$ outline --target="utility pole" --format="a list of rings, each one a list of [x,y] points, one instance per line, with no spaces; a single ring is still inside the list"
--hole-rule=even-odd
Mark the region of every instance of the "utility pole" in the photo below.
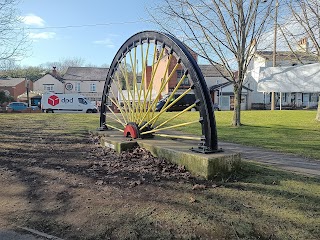
[[[28,107],[30,107],[29,90],[31,90],[29,88],[30,84],[28,79],[27,78],[26,76],[25,78],[25,84],[26,88],[27,100]]]
[[[278,9],[279,4],[278,0],[276,0],[275,3],[275,8],[274,25],[274,32],[273,49],[273,67],[276,67],[276,56],[277,38],[277,27]],[[275,110],[275,92],[272,92],[271,95],[271,110]]]

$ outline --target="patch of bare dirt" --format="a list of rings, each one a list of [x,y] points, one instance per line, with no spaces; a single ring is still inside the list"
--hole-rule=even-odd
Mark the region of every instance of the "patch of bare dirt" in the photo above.
[[[220,225],[219,221],[210,221],[211,213],[196,204],[202,201],[197,194],[205,189],[218,187],[212,182],[199,179],[193,176],[183,167],[169,163],[162,159],[156,158],[144,149],[137,148],[132,151],[118,154],[109,149],[104,149],[100,147],[98,138],[85,134],[81,136],[69,134],[61,134],[53,128],[49,130],[38,122],[39,128],[20,127],[17,131],[11,125],[2,130],[2,136],[0,146],[0,229],[16,229],[20,227],[27,227],[47,234],[51,234],[64,239],[196,239],[209,239],[213,236],[226,239],[231,238],[226,232],[218,230]]]

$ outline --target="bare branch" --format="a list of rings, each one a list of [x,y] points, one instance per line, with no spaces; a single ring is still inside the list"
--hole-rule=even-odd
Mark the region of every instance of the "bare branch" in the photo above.
[[[5,0],[0,2],[0,62],[1,66],[5,66],[5,62],[18,60],[25,56],[27,51],[26,51],[28,46],[27,35],[21,27],[21,20],[19,16],[17,8],[18,0]]]
[[[157,7],[155,12],[151,14],[156,23],[167,32],[174,33],[179,36],[183,35],[184,42],[191,45],[192,49],[196,51],[199,56],[205,59],[214,66],[221,73],[224,78],[233,83],[236,100],[235,107],[236,122],[232,125],[240,125],[240,102],[242,87],[246,72],[253,56],[252,50],[253,44],[257,44],[263,31],[268,27],[268,20],[273,9],[273,0],[264,3],[260,0],[179,0],[164,0],[165,3]]]

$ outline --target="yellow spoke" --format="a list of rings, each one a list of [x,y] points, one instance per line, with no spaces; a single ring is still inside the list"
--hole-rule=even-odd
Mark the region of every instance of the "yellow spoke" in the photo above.
[[[158,94],[156,98],[153,102],[151,106],[149,107],[147,112],[146,112],[141,120],[140,119],[139,125],[141,125],[150,111],[155,112],[156,105],[159,99],[161,93],[165,87],[171,79],[173,76],[176,70],[180,65],[181,64],[177,63],[174,68],[171,72],[169,76],[161,85],[161,87]],[[171,54],[169,58],[168,65],[167,63],[166,73],[169,67],[169,64],[171,60],[172,54]],[[152,118],[154,117],[152,114]]]
[[[115,129],[119,131],[124,132],[124,130],[116,127],[109,124],[105,124],[107,127]]]
[[[167,101],[163,107],[164,108],[168,105],[174,95],[178,90],[180,86],[183,82],[185,79],[187,75],[185,73],[183,76],[175,87],[173,91],[170,95],[168,99],[167,100]],[[190,87],[187,91],[190,89],[191,91],[191,89]]]
[[[137,111],[137,104],[135,100],[136,94],[137,81],[136,76],[136,48],[134,48],[134,60],[132,59],[131,50],[129,53],[130,61],[132,70],[132,74],[133,80],[132,78],[133,83],[131,84],[133,84],[132,105],[133,112],[133,116],[135,116]]]
[[[176,86],[175,87],[173,91],[168,98],[166,102],[158,114],[154,117],[152,117],[152,121],[150,120],[149,119],[148,124],[152,122],[153,120],[152,127],[154,124],[161,115],[164,112],[168,109],[184,96],[191,91],[191,88],[188,89],[176,99],[172,102],[169,105],[169,103],[174,95],[178,90],[180,86],[184,80],[186,76],[186,73],[180,80]],[[147,126],[147,124],[146,123],[143,127],[143,128]],[[138,124],[140,125],[142,122],[142,121]]]
[[[174,68],[171,72],[169,76],[166,80],[161,83],[161,86],[158,94],[157,95],[157,96],[151,107],[153,112],[155,111],[156,104],[159,100],[159,98],[163,90],[166,86],[173,76],[176,70],[180,65],[181,64],[177,63]],[[167,65],[166,68],[164,76],[165,76],[168,70],[170,62],[171,61],[169,60]],[[170,55],[170,59],[171,59],[172,55]]]
[[[151,103],[152,99],[152,92],[153,86],[155,75],[157,71],[158,67],[160,63],[160,59],[162,58],[165,48],[163,46],[161,52],[159,56],[157,56],[156,52],[155,55],[156,59],[157,57],[157,62],[155,68],[152,69],[152,73],[151,80],[152,84],[149,100],[149,104]],[[154,61],[153,65],[154,67],[154,63],[155,63]],[[147,108],[150,109],[150,108],[151,107]]]
[[[184,123],[179,124],[171,126],[166,127],[159,129],[153,129],[149,131],[143,132],[140,134],[143,135],[156,132],[169,129],[176,128],[192,124],[197,123],[199,123],[198,119],[197,121],[195,121]]]
[[[127,105],[129,110],[128,115],[129,122],[130,121],[132,121],[133,117],[133,111],[131,103],[132,99],[132,94],[130,90],[130,86],[128,78],[128,73],[122,67],[121,69],[122,75],[126,77],[123,78],[125,79],[127,95],[127,99],[122,92],[123,91],[122,88],[118,88],[119,92],[121,92],[123,103],[124,101]]]
[[[167,138],[183,139],[188,140],[197,140],[201,141],[201,138],[200,137],[186,136],[176,135],[160,134],[155,133],[154,135]]]
[[[154,78],[156,72],[158,68],[160,61],[159,61],[162,57],[165,49],[163,46],[160,54],[158,57],[158,59],[156,59],[157,61],[155,68],[156,69],[153,69],[152,73],[152,77],[150,78]],[[155,52],[154,59],[157,58],[157,54]],[[155,62],[155,60],[153,63],[153,67]],[[155,48],[157,47],[155,44]]]
[[[166,103],[161,109],[158,115],[156,115],[150,122],[149,120],[149,124],[152,123],[151,125],[154,126],[155,123],[161,115],[165,112],[171,107],[175,104],[187,94],[191,91],[191,88],[188,89],[182,94],[168,105],[166,104],[169,102],[169,98],[168,98]],[[144,127],[146,127],[145,125]]]
[[[176,103],[182,98],[189,92],[191,91],[191,88],[190,88],[182,94],[176,99],[169,104],[169,105],[164,108],[161,109],[159,113],[155,116],[153,117],[148,121],[141,127],[140,126],[140,130],[142,130],[146,127],[147,127],[151,122],[153,127],[154,124],[161,115],[168,109]],[[167,102],[169,101],[168,99]]]
[[[144,108],[146,112],[147,110],[148,102],[149,92],[150,94],[150,99],[152,95],[153,83],[154,78],[153,77],[155,68],[156,54],[157,46],[155,43],[153,54],[155,55],[153,55],[152,72],[150,82],[148,86],[146,94],[144,100]]]
[[[113,91],[112,89],[111,92],[111,93],[113,97],[113,101],[112,99],[109,95],[108,97],[117,107],[120,111],[123,116],[123,118],[127,124],[128,120],[129,121],[128,115],[128,111],[127,113],[126,108],[122,108],[121,105],[120,101]],[[124,112],[122,111],[123,109],[124,111]]]
[[[129,118],[130,106],[124,99],[125,99],[124,95],[122,91],[122,88],[119,82],[120,82],[119,76],[118,75],[116,76],[118,79],[118,81],[114,81],[118,89],[118,94],[119,92],[121,96],[118,96],[122,98],[120,99],[123,99],[124,111],[125,109],[125,114],[127,118],[128,121]],[[114,97],[114,94],[112,90],[111,90],[113,95]],[[118,102],[120,102],[119,99]],[[121,106],[121,103],[120,104]]]
[[[144,100],[142,104],[143,111],[141,112],[145,112],[146,111],[146,107],[145,103],[147,95],[146,97],[146,88],[145,84],[146,86],[145,80],[146,82],[145,76],[146,78],[146,68],[148,60],[148,55],[149,51],[150,43],[148,43],[145,57],[145,61],[143,62],[144,64],[143,69],[145,70],[141,73],[143,73],[142,81],[144,82],[142,83],[143,89],[143,98]],[[141,51],[142,57],[143,59],[143,48]]]
[[[110,118],[115,121],[119,123],[124,127],[127,125],[123,123],[113,111],[108,105],[107,107],[109,110],[116,118],[114,118],[109,115],[106,117]]]
[[[120,67],[120,70],[122,74],[124,77],[126,85],[127,94],[128,98],[126,99],[128,102],[131,110],[132,108],[131,104],[132,94],[130,90],[130,86],[128,74],[126,60],[126,55],[123,60],[125,61],[123,63],[124,67]],[[132,122],[133,116],[133,111],[131,111],[130,121],[131,120]],[[130,100],[130,96],[131,94],[131,98]]]
[[[148,56],[150,44],[148,42],[146,52],[145,58],[144,55],[143,46],[141,46],[141,62],[142,66],[141,79],[141,83],[138,95],[139,103],[139,113],[138,117],[137,122],[139,122],[142,116],[142,115],[146,110],[144,103],[146,98],[146,76],[146,70],[148,58]],[[143,97],[144,101],[142,101],[141,97]]]
[[[123,120],[124,118],[127,123],[129,121],[127,109],[126,108],[124,103],[123,106],[124,106],[122,109],[121,104],[121,103],[119,99],[118,100],[118,96],[115,96],[115,92],[114,94],[113,90],[111,90],[111,94],[112,94],[114,100],[113,100],[123,116]],[[110,97],[110,96],[107,97],[110,98],[111,102],[112,100]],[[124,109],[124,113],[123,111]]]
[[[127,124],[126,117],[125,119],[124,115],[122,111],[122,109],[109,95],[108,97],[116,106],[120,111],[121,114],[125,122],[125,124]]]
[[[179,112],[175,115],[169,119],[165,121],[153,129],[157,129],[169,122],[174,119],[175,119],[184,113],[197,106],[196,105],[195,103],[191,105],[185,109],[183,111]]]

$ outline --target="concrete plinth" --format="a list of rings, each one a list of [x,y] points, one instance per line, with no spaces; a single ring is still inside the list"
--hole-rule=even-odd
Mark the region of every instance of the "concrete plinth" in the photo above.
[[[150,151],[153,156],[163,158],[178,165],[182,165],[193,174],[203,177],[207,179],[211,179],[217,176],[224,176],[229,174],[240,167],[241,161],[240,153],[236,153],[227,151],[219,152],[220,153],[205,154],[193,152],[189,150],[197,144],[189,141],[181,140],[171,140],[166,138],[140,139],[131,140],[121,135],[121,132],[109,130],[101,132],[97,131],[91,133],[101,136],[100,137],[101,146],[111,148],[118,152],[125,151],[140,146]]]

